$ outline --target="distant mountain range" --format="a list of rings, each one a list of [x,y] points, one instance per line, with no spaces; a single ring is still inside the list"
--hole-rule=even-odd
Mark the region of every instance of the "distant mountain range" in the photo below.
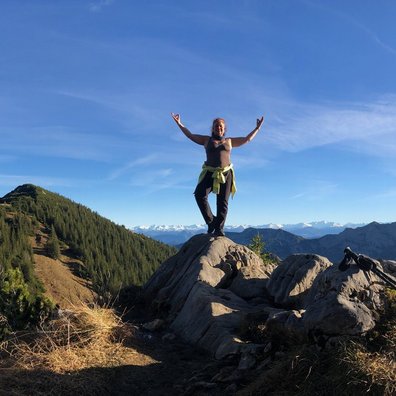
[[[300,225],[284,226],[276,228],[272,225],[246,228],[241,231],[239,227],[234,227],[233,231],[226,230],[226,236],[237,243],[247,245],[251,243],[253,237],[260,234],[265,244],[266,250],[284,259],[288,256],[295,253],[315,253],[326,257],[335,263],[342,259],[345,247],[349,246],[357,253],[369,255],[374,258],[396,260],[396,222],[385,224],[375,222],[359,227],[355,225],[355,228],[338,225],[334,223],[319,222],[306,226]],[[143,230],[153,238],[175,245],[179,245],[196,233],[206,232],[206,228],[197,226],[176,228],[170,227],[149,227]],[[306,236],[307,227],[312,232],[307,235],[312,235],[321,231],[328,233],[318,238],[307,238],[285,230],[287,227]]]
[[[339,234],[333,235],[326,235],[320,238],[308,239],[301,237],[280,229],[276,230],[270,229],[260,229],[249,228],[240,233],[226,233],[227,237],[238,243],[248,245],[255,235],[260,234],[265,244],[266,250],[275,254],[284,260],[289,254],[300,253],[315,253],[326,257],[334,263],[340,261],[343,256],[343,250],[348,246],[357,253],[369,255],[374,258],[396,260],[396,223],[380,224],[375,221],[367,225],[353,229],[347,228]]]
[[[225,231],[238,233],[248,229],[260,229],[283,230],[305,238],[317,238],[331,234],[337,234],[348,228],[358,228],[366,224],[355,224],[351,223],[343,224],[325,221],[317,221],[317,222],[290,224],[269,224],[254,226],[244,225],[230,226],[226,226]],[[206,232],[206,225],[191,225],[187,226],[177,225],[152,225],[150,226],[137,226],[132,228],[132,231],[143,234],[159,241],[172,245],[177,246],[185,242],[194,235],[201,233]]]

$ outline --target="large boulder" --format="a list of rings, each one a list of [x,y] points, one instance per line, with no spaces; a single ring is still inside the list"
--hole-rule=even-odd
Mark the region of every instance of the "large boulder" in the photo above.
[[[309,332],[320,332],[325,334],[342,335],[354,335],[361,334],[373,328],[375,325],[382,307],[381,292],[383,289],[382,282],[374,273],[361,270],[357,265],[353,265],[345,272],[339,271],[338,266],[333,266],[320,273],[313,284],[305,301],[305,312],[302,319],[304,328]]]
[[[238,334],[242,324],[246,319],[246,315],[252,311],[252,307],[245,301],[226,289],[215,289],[204,283],[197,282],[193,287],[183,307],[169,327],[188,342],[211,352],[217,358],[221,358],[227,355],[242,352],[245,348],[250,346],[244,343],[239,339]]]
[[[262,300],[266,292],[266,284],[272,268],[265,266],[261,259],[245,246],[238,245],[225,237],[215,238],[204,233],[193,237],[183,246],[177,254],[164,262],[144,287],[143,293],[144,299],[152,311],[156,311],[166,319],[172,329],[184,339],[189,342],[209,351],[219,359],[229,353],[234,353],[250,346],[246,345],[238,338],[238,334],[247,314],[260,309],[258,305],[251,302],[258,298]]]
[[[326,258],[315,254],[295,254],[290,256],[283,261],[278,266],[273,272],[267,284],[268,293],[272,296],[275,304],[287,308],[301,308],[304,304],[304,300],[317,276],[320,273],[332,265],[330,261]]]
[[[269,316],[266,323],[268,327],[273,326],[308,335],[347,336],[363,334],[374,327],[382,307],[381,291],[383,290],[382,282],[374,273],[361,270],[357,265],[353,265],[346,271],[340,271],[337,266],[331,264],[326,258],[315,255],[291,255],[274,271],[268,283],[268,290],[278,307],[283,307],[284,311],[276,312]],[[380,269],[380,263],[376,263]]]

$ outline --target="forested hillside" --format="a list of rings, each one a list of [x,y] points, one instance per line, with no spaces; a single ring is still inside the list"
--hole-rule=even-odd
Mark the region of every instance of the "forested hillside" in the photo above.
[[[117,225],[85,207],[66,198],[31,184],[27,184],[18,187],[0,200],[5,204],[9,204],[11,209],[15,212],[30,215],[33,222],[44,224],[47,233],[52,235],[50,241],[56,245],[52,247],[52,254],[56,256],[57,252],[57,240],[69,246],[69,253],[80,259],[84,264],[81,270],[83,276],[91,279],[93,286],[97,292],[102,295],[106,292],[114,295],[123,287],[129,285],[142,285],[166,258],[175,253],[175,249],[167,245],[160,243],[142,235],[133,233],[122,226]],[[29,256],[29,249],[22,256]]]
[[[37,323],[52,307],[52,303],[43,295],[44,288],[35,276],[32,249],[27,238],[32,234],[32,224],[31,220],[28,216],[18,213],[13,212],[11,207],[0,205],[0,339],[10,330],[23,328],[31,324]]]

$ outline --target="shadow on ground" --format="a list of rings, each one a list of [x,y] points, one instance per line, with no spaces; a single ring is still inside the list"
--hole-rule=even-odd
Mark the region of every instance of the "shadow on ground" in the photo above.
[[[149,396],[164,395],[221,395],[225,393],[219,389],[200,389],[195,386],[200,380],[203,368],[213,376],[217,373],[219,362],[204,353],[178,341],[163,341],[159,334],[137,331],[136,336],[123,344],[135,350],[141,354],[148,356],[157,362],[146,365],[139,365],[139,360],[130,364],[107,368],[103,367],[91,368],[60,374],[48,370],[38,369],[23,369],[7,368],[4,360],[0,367],[0,396],[16,395],[20,396],[51,395],[141,395]]]

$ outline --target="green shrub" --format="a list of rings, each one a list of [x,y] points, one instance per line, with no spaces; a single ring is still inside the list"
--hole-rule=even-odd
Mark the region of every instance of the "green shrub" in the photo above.
[[[35,294],[30,292],[28,285],[25,281],[22,271],[18,268],[12,269],[6,269],[2,268],[0,272],[0,315],[3,319],[2,324],[7,323],[7,327],[13,330],[17,330],[26,328],[30,325],[36,324],[47,317],[53,308],[53,303],[47,298],[41,294]]]
[[[252,238],[251,242],[248,246],[251,250],[261,258],[265,264],[276,264],[278,263],[276,259],[265,249],[265,242],[264,242],[260,233],[258,233]]]

